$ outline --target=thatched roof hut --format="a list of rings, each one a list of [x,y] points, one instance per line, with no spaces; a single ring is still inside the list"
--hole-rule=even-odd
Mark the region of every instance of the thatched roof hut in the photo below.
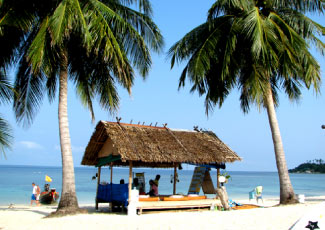
[[[184,130],[176,130],[165,127],[157,127],[101,121],[97,125],[95,130],[87,146],[81,163],[82,165],[97,166],[107,165],[111,163],[118,166],[128,166],[131,160],[134,167],[173,167],[181,163],[204,164],[226,163],[241,160],[241,158],[225,144],[212,132],[204,132]]]

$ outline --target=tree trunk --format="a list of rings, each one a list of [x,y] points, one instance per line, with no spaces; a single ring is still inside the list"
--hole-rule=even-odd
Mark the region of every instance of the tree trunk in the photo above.
[[[230,210],[230,209],[227,192],[225,187],[223,186],[220,187],[216,189],[216,190],[219,198],[224,209],[225,210]]]
[[[290,179],[285,158],[285,155],[283,147],[282,140],[278,123],[275,110],[272,91],[271,92],[271,87],[270,85],[265,98],[265,105],[267,110],[272,136],[278,172],[280,185],[280,204],[298,203],[298,201],[295,195]]]
[[[60,73],[59,86],[59,106],[58,113],[59,125],[60,141],[62,160],[62,185],[61,198],[58,207],[57,211],[52,214],[56,215],[58,214],[60,215],[73,214],[78,212],[79,210],[75,189],[75,184],[74,167],[72,154],[70,137],[69,130],[68,116],[67,107],[68,75],[68,54],[65,50],[61,55]]]

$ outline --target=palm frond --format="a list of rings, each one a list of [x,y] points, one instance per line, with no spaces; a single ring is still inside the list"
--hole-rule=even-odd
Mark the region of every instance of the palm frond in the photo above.
[[[267,59],[266,61],[267,53],[267,45],[265,39],[265,24],[264,19],[262,15],[261,16],[259,10],[256,6],[252,10],[248,11],[246,17],[243,17],[243,18],[239,23],[242,29],[242,32],[248,37],[246,38],[250,40],[252,49],[251,51],[254,55],[255,59],[258,60],[263,61],[264,63],[268,61]]]
[[[86,107],[90,110],[92,118],[94,118],[94,114],[92,111],[92,100],[97,97],[99,98],[100,104],[103,108],[109,110],[112,114],[115,113],[118,107],[118,96],[116,88],[115,90],[114,69],[113,63],[109,65],[103,56],[103,50],[100,49],[101,53],[94,50],[87,54],[79,44],[77,37],[71,37],[71,43],[69,43],[69,52],[76,54],[70,57],[70,77],[77,87],[77,92],[85,107]],[[128,71],[127,75],[129,84],[133,84],[134,75],[130,66],[124,71]],[[119,83],[123,85],[127,83],[121,82],[119,78],[117,78]],[[87,63],[87,65],[82,65],[83,61]]]
[[[53,44],[60,44],[64,41],[63,40],[68,38],[72,29],[72,19],[73,15],[69,7],[72,0],[63,0],[56,9],[53,14],[50,18],[49,24],[52,41]]]
[[[140,72],[144,76],[146,76],[151,65],[151,59],[147,45],[156,51],[160,51],[163,43],[161,35],[155,24],[145,15],[143,15],[122,5],[114,4],[108,6],[96,0],[92,0],[92,10],[96,12],[97,20],[101,23],[92,24],[92,31],[98,35],[110,38],[108,41],[99,37],[99,41],[103,41],[108,42],[105,48],[114,47],[119,47],[125,51],[130,61]],[[118,58],[121,58],[122,51],[118,51]],[[107,54],[114,54],[114,52],[107,52]],[[104,25],[104,27],[99,27]]]
[[[14,85],[15,92],[17,92],[14,97],[14,110],[16,118],[18,123],[22,123],[24,127],[25,126],[29,126],[32,122],[41,105],[44,90],[45,80],[46,79],[42,74],[36,75],[30,74],[32,73],[31,68],[26,61],[22,59],[19,66],[16,79]]]
[[[161,52],[164,44],[164,41],[160,31],[158,27],[147,14],[143,14],[131,8],[121,5],[113,5],[112,8],[138,32],[144,39],[149,48],[158,53]]]
[[[29,47],[28,52],[27,50],[28,54],[27,61],[31,64],[33,73],[38,74],[40,71],[41,67],[43,63],[44,53],[45,53],[44,49],[46,45],[47,38],[46,37],[47,35],[47,31],[49,23],[49,19],[47,18],[46,17],[40,26],[40,28],[37,33]]]
[[[241,13],[250,9],[253,5],[252,1],[240,0],[217,0],[210,8],[208,12],[208,21],[213,20],[219,16],[221,16],[223,14],[227,15],[228,14],[232,14],[236,15]]]
[[[5,151],[6,149],[10,149],[11,147],[12,142],[13,138],[12,133],[12,129],[6,120],[4,120],[1,116],[0,119],[0,152],[5,158],[6,156]]]
[[[2,36],[0,33],[0,48],[1,52],[0,59],[0,67],[6,68],[13,63],[17,62],[17,51],[20,47],[21,43],[24,39],[25,33],[19,29],[15,27],[7,26],[3,26],[2,29]]]
[[[29,30],[33,23],[35,19],[35,15],[33,11],[27,10],[30,6],[30,5],[25,2],[19,1],[8,1],[4,2],[0,7],[0,37],[3,33],[3,28],[6,27],[14,27],[25,32]]]
[[[116,76],[120,78],[122,81],[127,82],[125,71],[125,67],[126,63],[124,57],[123,51],[123,47],[119,43],[115,34],[108,22],[113,20],[112,24],[117,24],[122,20],[115,12],[105,5],[96,0],[92,0],[93,6],[92,10],[97,13],[92,15],[92,22],[91,26],[90,31],[93,37],[99,35],[98,39],[98,43],[94,49],[99,50],[103,49],[103,58],[108,62],[112,62],[115,67],[115,72]],[[120,28],[127,25],[122,22],[119,27]],[[131,85],[129,83],[127,87],[130,90]],[[102,8],[103,12],[99,12]]]
[[[294,0],[290,1],[282,0],[276,0],[274,1],[273,2],[273,7],[282,8],[290,8],[303,13],[312,12],[317,12],[323,14],[325,9],[325,2],[322,0]]]
[[[8,79],[4,68],[0,68],[0,105],[3,103],[7,103],[11,101],[13,96],[13,88],[9,80]]]
[[[70,6],[72,13],[74,16],[75,20],[73,28],[73,30],[77,30],[80,34],[83,39],[82,40],[83,44],[90,50],[90,47],[93,39],[89,31],[88,25],[86,21],[85,15],[83,14],[82,7],[79,0],[71,0]]]
[[[142,12],[146,15],[150,17],[152,17],[153,12],[151,4],[149,0],[118,0],[117,2],[122,5],[129,6],[133,5],[137,5],[137,9],[138,8],[140,12]],[[114,3],[114,1],[106,1],[106,3],[110,4]]]
[[[309,43],[315,46],[319,52],[323,55],[325,55],[325,44],[318,38],[321,36],[325,34],[325,27],[314,21],[310,19],[310,18],[299,12],[288,9],[283,9],[285,10],[279,10],[279,14],[283,19],[292,29]]]

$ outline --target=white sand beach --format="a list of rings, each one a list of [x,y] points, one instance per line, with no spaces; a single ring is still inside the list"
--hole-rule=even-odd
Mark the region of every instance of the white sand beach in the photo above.
[[[138,216],[130,216],[118,214],[107,213],[107,205],[102,204],[99,211],[94,211],[94,204],[86,205],[81,205],[82,208],[88,209],[89,213],[63,217],[59,218],[43,218],[56,209],[56,206],[48,206],[32,207],[25,205],[14,205],[10,208],[6,206],[0,206],[0,230],[36,230],[51,229],[55,230],[66,229],[76,229],[80,230],[87,229],[115,229],[122,230],[126,229],[137,230],[174,230],[191,229],[195,230],[212,229],[231,230],[248,229],[265,230],[269,229],[280,230],[288,229],[294,225],[297,221],[316,207],[322,202],[325,202],[325,196],[320,197],[307,197],[305,203],[285,206],[273,206],[278,203],[278,199],[270,199],[264,200],[264,208],[259,208],[243,210],[221,211],[200,211],[172,212],[166,211],[158,213],[149,213]],[[239,200],[236,202],[245,203],[249,203],[249,200]]]

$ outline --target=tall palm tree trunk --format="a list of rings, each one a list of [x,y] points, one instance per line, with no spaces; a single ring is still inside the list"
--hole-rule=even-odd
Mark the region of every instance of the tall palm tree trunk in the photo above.
[[[61,197],[57,211],[64,211],[73,212],[79,209],[75,189],[75,184],[74,167],[71,147],[71,143],[70,139],[68,117],[67,104],[68,82],[68,55],[67,51],[63,51],[61,55],[60,75],[59,84],[59,106],[58,113],[59,125],[60,141],[62,160],[62,188]]]
[[[297,203],[297,199],[294,192],[290,179],[285,158],[285,155],[283,147],[282,140],[278,123],[276,115],[272,92],[270,84],[265,97],[265,102],[269,120],[269,124],[271,129],[272,137],[273,141],[277,167],[278,171],[280,186],[280,204]]]

